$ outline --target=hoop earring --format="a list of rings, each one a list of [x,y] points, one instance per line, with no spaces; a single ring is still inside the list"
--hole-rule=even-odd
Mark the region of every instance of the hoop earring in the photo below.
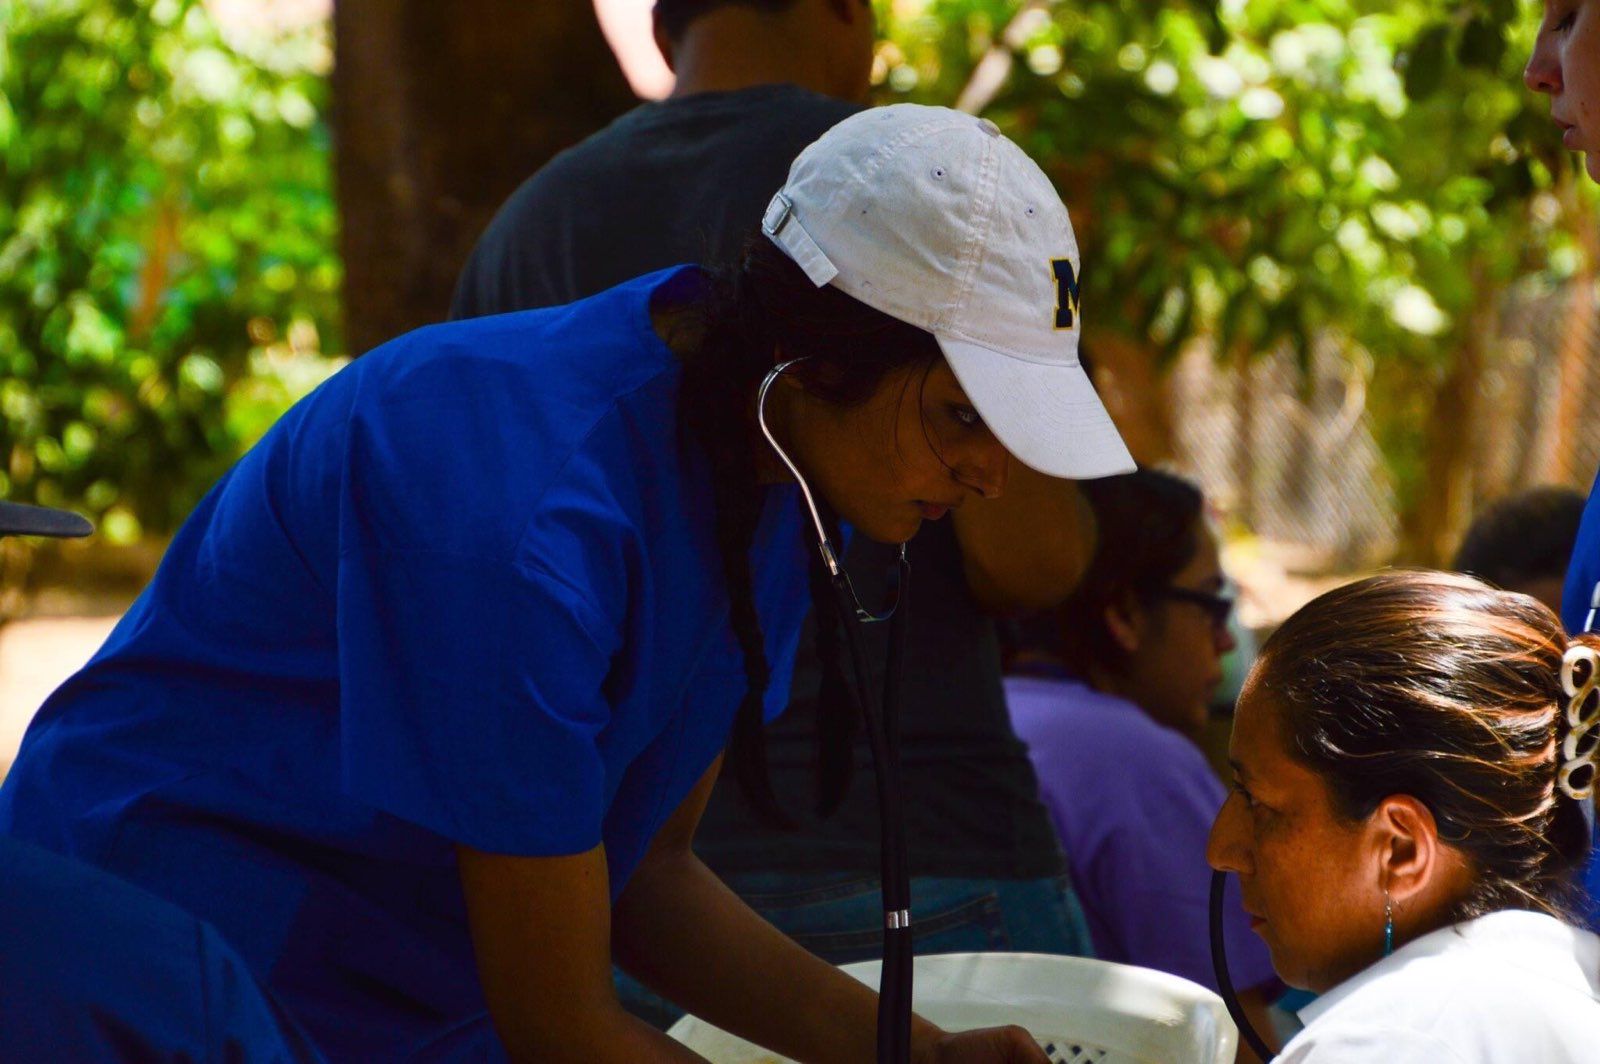
[[[1385,917],[1383,957],[1389,957],[1393,951],[1393,922],[1392,905],[1388,891],[1384,889],[1384,904]]]

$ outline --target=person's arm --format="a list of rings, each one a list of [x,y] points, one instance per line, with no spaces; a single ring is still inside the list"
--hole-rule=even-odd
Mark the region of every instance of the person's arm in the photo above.
[[[489,854],[462,846],[458,855],[478,970],[494,1025],[512,1061],[586,1062],[695,1061],[696,1055],[627,1013],[617,1000],[612,984],[609,942],[609,886],[603,846],[574,856],[529,858]]]
[[[609,883],[603,846],[572,857],[513,857],[457,847],[479,973],[495,1026],[513,1061],[621,1062],[698,1059],[693,1053],[624,1012],[616,998],[610,972],[613,946],[618,961],[683,1006],[729,1031],[802,1061],[867,1062],[875,1060],[876,995],[870,989],[810,954],[761,919],[694,857],[688,845],[716,775],[715,764],[662,829],[613,911],[608,909]],[[948,1035],[917,1017],[913,1019],[913,1060],[920,1062],[1045,1062],[1045,1056],[1024,1032],[1011,1028]]]
[[[876,994],[803,949],[754,913],[700,861],[689,846],[716,775],[714,765],[659,833],[616,904],[612,917],[615,960],[640,980],[690,1012],[748,1040],[799,1060],[868,1061],[875,1052]],[[914,1039],[925,1041],[936,1033],[927,1024],[916,1020]]]
[[[696,1015],[747,1040],[801,1061],[868,1062],[875,1060],[877,996],[872,990],[803,949],[756,914],[694,855],[690,843],[717,774],[715,764],[659,833],[614,909],[612,920],[616,960],[642,981]],[[913,1061],[1046,1061],[1041,1049],[1018,1027],[949,1035],[918,1017],[913,1017]]]
[[[986,610],[997,613],[1038,610],[1056,605],[1070,594],[1086,571],[1095,547],[1095,523],[1092,510],[1074,482],[1045,476],[1012,458],[1004,491],[995,499],[972,498],[950,514],[963,557],[966,580],[975,599]]]

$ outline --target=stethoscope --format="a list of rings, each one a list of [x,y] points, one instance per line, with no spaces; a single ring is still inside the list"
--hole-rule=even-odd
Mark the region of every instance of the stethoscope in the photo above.
[[[880,821],[881,892],[884,911],[884,946],[877,1023],[877,1059],[880,1064],[909,1064],[913,977],[909,879],[898,779],[899,715],[907,624],[910,567],[904,542],[899,547],[898,590],[893,602],[879,614],[864,609],[828,535],[812,491],[802,474],[773,435],[765,419],[765,405],[770,388],[783,373],[802,359],[779,363],[764,377],[757,394],[757,421],[762,434],[794,478],[807,505],[842,625],[874,764]],[[863,625],[889,621],[889,648],[881,701],[874,700],[863,640]]]

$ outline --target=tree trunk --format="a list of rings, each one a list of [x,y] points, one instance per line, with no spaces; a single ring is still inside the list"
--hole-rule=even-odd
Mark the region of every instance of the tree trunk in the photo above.
[[[591,3],[502,3],[495,0],[336,0],[334,21],[337,62],[333,78],[336,172],[342,217],[347,348],[356,354],[413,327],[444,319],[460,267],[478,236],[507,194],[551,156],[597,129],[636,102],[601,33]]]
[[[1583,441],[1583,420],[1592,414],[1584,402],[1589,390],[1589,353],[1596,324],[1594,291],[1595,274],[1587,268],[1578,273],[1569,283],[1571,299],[1565,314],[1558,353],[1560,387],[1557,406],[1555,430],[1552,434],[1553,454],[1549,463],[1550,479],[1570,483],[1586,483],[1593,471],[1581,468],[1580,448]]]
[[[1239,345],[1230,353],[1233,387],[1233,441],[1232,457],[1234,496],[1232,503],[1233,516],[1244,527],[1254,532],[1257,527],[1257,496],[1256,455],[1254,444],[1254,430],[1257,412],[1257,402],[1254,373],[1255,368],[1249,347]]]
[[[1475,487],[1474,436],[1480,417],[1487,344],[1497,342],[1500,333],[1498,309],[1500,293],[1477,271],[1475,289],[1484,294],[1467,328],[1462,330],[1456,358],[1436,389],[1425,434],[1424,468],[1429,472],[1405,527],[1402,561],[1434,568],[1447,565],[1472,515]]]
[[[1573,178],[1569,175],[1562,193],[1567,215],[1586,252],[1582,267],[1569,283],[1571,302],[1564,315],[1559,350],[1559,394],[1550,468],[1553,479],[1587,487],[1594,472],[1584,467],[1581,450],[1584,418],[1591,415],[1586,402],[1589,391],[1591,345],[1598,325],[1595,292],[1597,261],[1600,261],[1600,234],[1596,234],[1595,221],[1586,199],[1575,191]]]
[[[1158,366],[1156,352],[1110,329],[1085,332],[1081,340],[1092,364],[1097,391],[1135,460],[1141,465],[1156,464],[1170,459],[1175,454],[1165,375]]]

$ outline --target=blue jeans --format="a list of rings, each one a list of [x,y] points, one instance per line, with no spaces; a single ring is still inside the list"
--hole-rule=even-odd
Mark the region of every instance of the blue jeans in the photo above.
[[[1094,952],[1084,916],[1066,875],[1058,878],[1022,880],[921,877],[912,879],[913,940],[916,954],[964,952],[1027,952],[1092,956]],[[881,957],[883,916],[876,876],[857,873],[750,873],[728,877],[728,885],[765,919],[819,957],[836,965]],[[682,1010],[617,969],[615,975],[619,998],[631,1013],[664,1030],[684,1014]]]

